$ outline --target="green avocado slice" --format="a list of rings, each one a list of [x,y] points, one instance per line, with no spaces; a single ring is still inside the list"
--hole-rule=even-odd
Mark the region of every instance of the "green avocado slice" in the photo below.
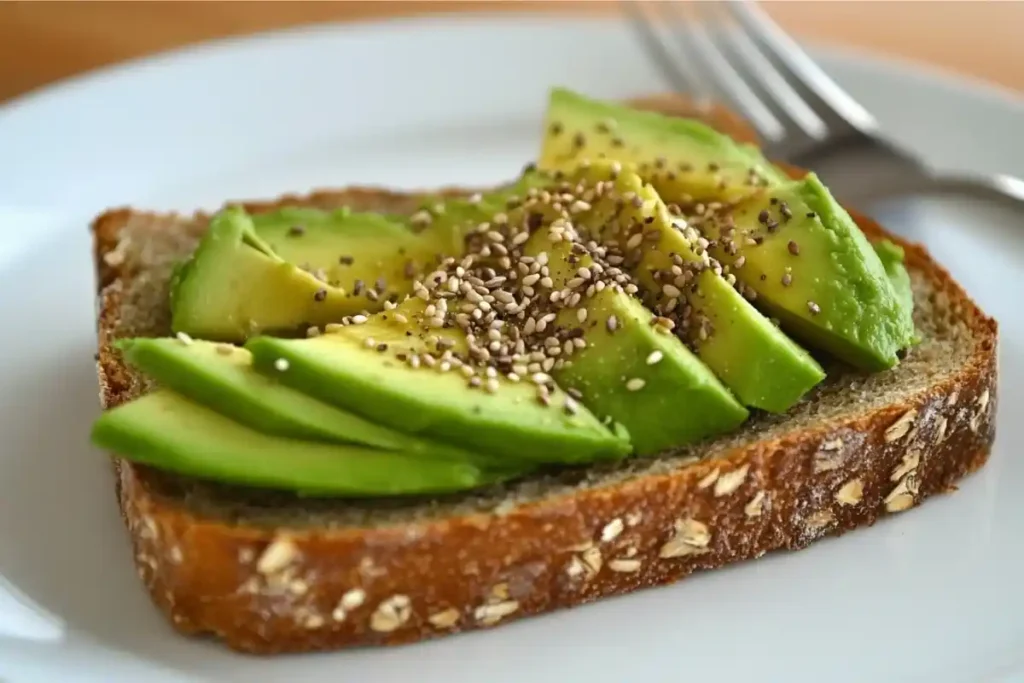
[[[538,401],[534,385],[526,381],[516,382],[497,376],[498,385],[494,393],[468,387],[466,378],[456,369],[413,365],[411,359],[430,348],[429,336],[447,339],[452,350],[465,349],[465,334],[455,327],[424,332],[422,301],[414,297],[394,311],[382,311],[361,324],[351,325],[308,339],[292,340],[261,336],[246,342],[257,370],[311,396],[394,429],[521,462],[546,463],[576,463],[620,459],[630,452],[628,432],[618,424],[609,429],[583,408],[572,414],[562,409],[568,397],[556,388],[546,405]]]
[[[646,456],[736,429],[748,416],[747,412],[703,363],[697,358],[670,332],[653,324],[654,315],[637,300],[617,287],[607,287],[581,300],[577,306],[564,308],[556,320],[562,330],[577,333],[586,345],[572,354],[572,363],[552,373],[563,389],[577,391],[583,404],[599,417],[608,417],[627,428],[637,455]],[[579,269],[594,267],[590,256],[575,254],[570,241],[556,241],[542,228],[533,233],[524,246],[525,255],[537,257],[543,254],[549,267],[554,289],[564,288],[576,276]],[[580,310],[586,310],[585,320],[580,322]]]
[[[709,253],[728,268],[748,292],[754,292],[756,306],[781,321],[783,330],[813,349],[824,350],[863,370],[885,370],[898,362],[897,352],[913,342],[911,311],[905,310],[880,260],[855,222],[813,174],[795,182],[765,159],[755,146],[738,143],[698,122],[589,99],[558,88],[550,96],[540,168],[570,172],[584,161],[607,157],[636,172],[670,205],[680,206],[692,213],[690,224],[712,242]],[[784,229],[768,234],[767,225],[784,225],[768,200],[785,201],[792,194]],[[805,254],[796,261],[786,254],[790,240]],[[760,211],[768,211],[770,223],[759,224]],[[781,278],[786,275],[800,285],[780,285]],[[764,244],[750,245],[747,240],[763,240]]]
[[[784,329],[814,348],[819,348],[856,367],[872,371],[888,369],[898,363],[897,352],[909,346],[914,338],[912,303],[896,291],[878,254],[848,213],[839,206],[813,172],[801,180],[785,183],[742,201],[727,212],[704,222],[700,229],[714,242],[710,252],[724,264],[730,265],[736,278],[757,293],[756,304],[780,320]]]
[[[107,411],[95,422],[90,436],[94,445],[124,458],[182,474],[231,484],[293,491],[303,495],[361,497],[445,493],[465,490],[494,480],[495,475],[483,471],[470,460],[451,459],[451,451],[435,459],[421,453],[413,455],[346,445],[311,442],[275,437],[255,431],[168,390],[159,390]]]
[[[740,144],[696,120],[672,117],[588,98],[564,88],[550,90],[542,148],[537,167],[543,170],[571,172],[583,161],[614,160],[637,171],[645,180],[651,182],[668,201],[716,201],[730,200],[746,196],[766,184],[775,184],[787,178],[752,145]]]
[[[165,387],[259,432],[290,438],[357,444],[381,449],[400,451],[410,454],[443,452],[449,446],[431,442],[376,424],[358,416],[312,398],[254,370],[248,350],[230,345],[195,340],[186,342],[170,338],[137,338],[119,341],[117,345],[127,360]],[[456,457],[465,457],[460,450]]]
[[[789,338],[757,310],[704,255],[695,231],[679,230],[667,207],[655,190],[630,171],[616,171],[610,162],[590,164],[585,173],[594,181],[613,182],[618,202],[605,200],[595,207],[591,219],[605,240],[618,245],[634,264],[629,268],[646,291],[645,301],[657,314],[677,319],[677,328],[699,357],[736,396],[745,405],[772,412],[785,412],[825,377],[825,372],[810,354]]]

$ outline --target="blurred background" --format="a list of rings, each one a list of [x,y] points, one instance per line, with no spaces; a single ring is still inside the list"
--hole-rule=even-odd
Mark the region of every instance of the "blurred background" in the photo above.
[[[388,2],[381,0],[370,2],[178,2],[0,2],[0,102],[76,73],[130,58],[209,39],[318,22],[362,21],[446,12],[612,13],[622,11],[617,2],[526,2]],[[789,31],[805,41],[858,48],[928,64],[1024,92],[1024,2],[967,1],[959,2],[849,2],[841,0],[766,2],[767,10]]]

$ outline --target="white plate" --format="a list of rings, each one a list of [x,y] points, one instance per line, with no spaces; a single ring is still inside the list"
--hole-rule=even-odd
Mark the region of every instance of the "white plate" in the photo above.
[[[7,681],[364,680],[595,682],[674,681],[686,678],[734,681],[1006,681],[1024,678],[1024,593],[1019,578],[1024,558],[1024,465],[1021,457],[1024,317],[1018,310],[1024,254],[1023,218],[982,206],[901,203],[879,210],[892,228],[922,237],[1001,325],[1001,374],[997,448],[987,469],[965,482],[959,493],[840,539],[696,577],[677,585],[420,646],[271,659],[246,658],[211,644],[177,637],[152,607],[134,573],[105,457],[87,445],[87,429],[98,412],[94,366],[93,288],[86,220],[108,205],[129,203],[154,208],[214,207],[224,198],[265,196],[357,181],[409,186],[508,179],[536,152],[547,88],[561,83],[602,98],[638,95],[663,88],[624,27],[610,21],[492,16],[301,30],[199,47],[89,75],[0,108],[0,434],[0,574],[11,587],[0,592],[0,679]],[[1024,176],[1024,108],[1004,95],[875,59],[819,51],[826,67],[874,112],[892,134],[939,163]]]

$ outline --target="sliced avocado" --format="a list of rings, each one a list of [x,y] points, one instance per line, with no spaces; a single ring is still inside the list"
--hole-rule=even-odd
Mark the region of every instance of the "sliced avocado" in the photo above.
[[[562,88],[551,90],[545,121],[543,145],[538,165],[542,170],[571,172],[583,160],[596,161],[604,158],[617,161],[627,168],[634,168],[670,202],[721,201],[743,197],[763,186],[784,181],[786,177],[762,156],[754,145],[740,144],[696,120],[667,116],[591,99]]]
[[[620,287],[613,284],[580,299],[577,305],[563,308],[556,319],[559,335],[571,345],[579,338],[586,345],[571,352],[571,362],[552,373],[561,388],[577,392],[582,403],[599,417],[607,417],[623,425],[628,431],[636,453],[644,456],[733,430],[749,415],[708,368],[665,328],[654,324],[653,314]],[[593,269],[594,261],[588,254],[573,250],[575,242],[553,239],[545,228],[534,232],[523,248],[527,256],[546,258],[554,290],[565,288],[582,268]],[[580,310],[587,314],[581,321]]]
[[[288,333],[302,324],[317,325],[339,320],[352,312],[352,303],[344,291],[330,286],[277,256],[255,233],[251,219],[241,208],[227,208],[214,216],[208,231],[189,261],[178,269],[172,287],[172,330],[212,341],[236,341],[258,332]]]
[[[465,460],[452,459],[450,450],[435,459],[426,453],[406,454],[348,445],[331,444],[281,438],[255,431],[168,390],[158,390],[103,413],[93,426],[91,436],[93,444],[124,458],[182,474],[231,484],[288,490],[307,495],[358,497],[441,493],[465,490],[493,480],[496,475],[482,471],[468,456]]]
[[[458,254],[462,252],[461,242],[450,240],[444,230],[413,230],[406,222],[382,214],[344,210],[326,211],[308,208],[286,207],[276,211],[252,216],[255,232],[277,256],[314,274],[330,285],[345,291],[352,304],[345,314],[350,315],[366,310],[379,310],[382,301],[409,293],[413,278],[434,266],[438,255]]]
[[[912,313],[894,287],[879,256],[849,214],[839,206],[813,172],[801,180],[785,183],[745,200],[728,211],[707,217],[698,228],[713,241],[709,251],[722,263],[729,265],[736,278],[757,294],[756,304],[781,321],[783,329],[812,347],[820,348],[856,367],[868,370],[882,370],[898,364],[897,352],[907,347],[914,338]]]
[[[889,240],[881,240],[872,244],[899,299],[905,311],[913,312],[913,295],[912,286],[909,274],[904,264],[904,251],[902,247]]]
[[[678,332],[696,352],[699,357],[736,396],[745,405],[773,412],[785,412],[826,376],[814,358],[769,321],[723,275],[721,267],[707,256],[695,231],[681,232],[658,193],[631,171],[618,171],[608,162],[598,162],[583,170],[593,182],[614,183],[614,190],[594,206],[591,221],[598,227],[603,243],[616,245],[626,259],[625,264],[646,292],[645,300],[658,314],[674,320]]]
[[[117,345],[127,360],[165,387],[260,432],[290,438],[350,443],[413,454],[445,451],[447,446],[427,441],[370,422],[358,416],[312,398],[254,370],[251,363],[251,354],[245,349],[226,344],[163,338],[138,338],[119,341]]]
[[[588,410],[580,409],[573,413],[563,410],[567,396],[556,387],[543,403],[538,400],[537,387],[525,379],[517,382],[502,376],[476,378],[473,389],[461,371],[461,360],[435,362],[432,368],[419,362],[426,353],[448,351],[451,358],[465,357],[466,335],[459,328],[432,328],[425,320],[423,301],[413,298],[394,310],[380,312],[360,324],[355,324],[308,339],[290,340],[263,336],[251,339],[245,346],[253,353],[254,365],[260,372],[281,378],[280,382],[382,425],[522,462],[547,463],[573,463],[622,458],[630,449],[627,431],[618,425],[606,429]]]

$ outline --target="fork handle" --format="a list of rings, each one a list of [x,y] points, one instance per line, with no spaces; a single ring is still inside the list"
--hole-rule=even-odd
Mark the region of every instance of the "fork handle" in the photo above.
[[[929,174],[908,173],[902,174],[895,180],[891,179],[883,185],[878,185],[865,192],[859,199],[870,201],[913,195],[954,195],[994,201],[1024,209],[1024,180],[1016,177],[1003,174],[978,174],[937,171]]]

